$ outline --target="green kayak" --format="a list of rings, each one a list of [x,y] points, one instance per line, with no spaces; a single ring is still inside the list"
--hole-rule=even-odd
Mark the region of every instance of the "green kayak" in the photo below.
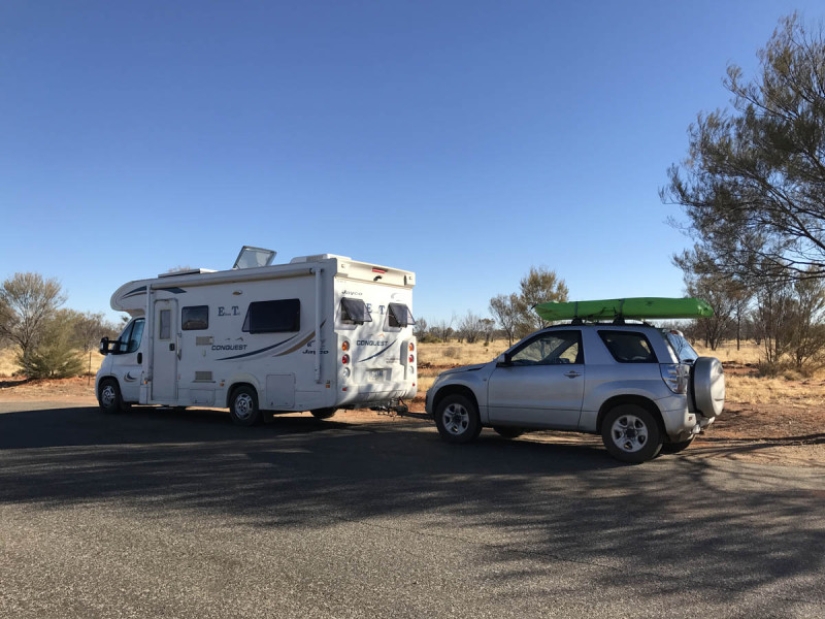
[[[632,298],[567,302],[552,302],[537,304],[534,308],[540,317],[548,321],[571,320],[575,319],[590,320],[610,320],[618,318],[639,319],[665,319],[709,317],[713,315],[713,310],[706,301],[696,298],[673,298],[640,297]]]

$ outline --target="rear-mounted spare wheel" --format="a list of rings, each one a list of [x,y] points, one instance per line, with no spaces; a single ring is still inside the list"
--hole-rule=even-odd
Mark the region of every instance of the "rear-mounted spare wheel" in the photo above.
[[[723,411],[725,396],[725,381],[722,363],[714,357],[698,357],[691,368],[691,391],[693,402],[697,411],[706,417],[711,418],[718,416]]]

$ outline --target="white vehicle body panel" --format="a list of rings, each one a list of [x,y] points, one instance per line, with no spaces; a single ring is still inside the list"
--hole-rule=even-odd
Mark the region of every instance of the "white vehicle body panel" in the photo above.
[[[348,257],[324,255],[296,259],[286,264],[222,271],[173,274],[126,283],[112,295],[111,307],[133,317],[121,337],[143,325],[142,337],[134,350],[128,350],[128,342],[116,342],[98,372],[97,384],[109,377],[117,380],[125,403],[226,407],[229,394],[236,385],[251,385],[257,390],[260,409],[280,412],[381,405],[415,397],[418,373],[412,323],[412,291],[416,279],[412,272],[355,261]],[[367,311],[372,321],[351,320],[341,301],[347,298]],[[281,324],[282,318],[269,318],[273,307],[282,308],[290,322]],[[409,322],[397,320],[405,307]]]

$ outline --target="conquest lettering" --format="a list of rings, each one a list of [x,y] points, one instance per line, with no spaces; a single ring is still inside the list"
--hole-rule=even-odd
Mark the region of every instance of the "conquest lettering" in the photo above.
[[[355,343],[359,346],[386,346],[389,342],[385,340],[377,340],[379,341],[371,340],[359,340]]]
[[[210,350],[217,351],[242,351],[246,349],[248,345],[242,344],[238,344],[234,345],[213,345]]]

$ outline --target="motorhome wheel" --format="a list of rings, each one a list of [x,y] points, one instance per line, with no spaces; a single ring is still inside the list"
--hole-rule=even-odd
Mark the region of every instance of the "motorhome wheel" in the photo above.
[[[242,426],[253,426],[261,420],[261,414],[258,405],[258,400],[256,391],[252,387],[246,386],[240,386],[234,390],[230,404],[230,413],[233,423]]]
[[[124,402],[117,381],[113,379],[107,379],[102,381],[99,387],[98,399],[100,408],[104,413],[111,414],[128,410],[131,406]]]

